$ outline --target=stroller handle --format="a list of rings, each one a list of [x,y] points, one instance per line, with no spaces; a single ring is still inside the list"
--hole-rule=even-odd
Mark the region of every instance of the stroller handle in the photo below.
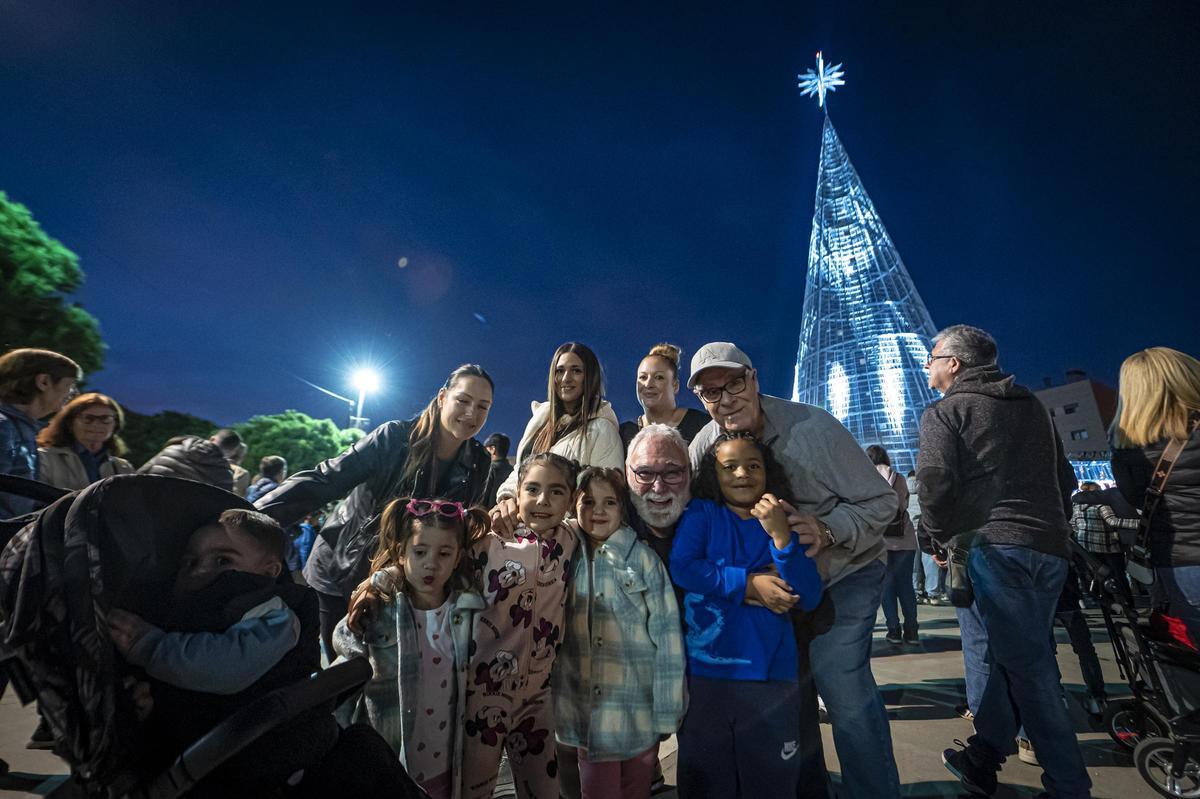
[[[1084,562],[1088,569],[1102,585],[1112,573],[1112,571],[1109,566],[1102,562],[1074,539],[1068,539],[1068,546],[1071,550],[1074,557]]]
[[[49,504],[70,493],[71,491],[38,481],[7,474],[0,474],[0,492],[6,493]]]
[[[331,666],[307,679],[276,690],[254,701],[225,720],[189,747],[168,770],[157,777],[145,790],[133,794],[140,799],[173,799],[186,792],[228,760],[280,725],[319,705],[362,687],[372,677],[372,669],[367,659],[361,657]]]

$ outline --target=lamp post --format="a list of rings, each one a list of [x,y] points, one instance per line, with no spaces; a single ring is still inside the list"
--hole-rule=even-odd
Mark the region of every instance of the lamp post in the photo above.
[[[363,411],[366,393],[378,391],[380,382],[378,374],[369,368],[363,368],[355,371],[352,377],[352,383],[358,391],[357,411],[350,419],[351,427],[365,429],[366,420],[363,416]]]

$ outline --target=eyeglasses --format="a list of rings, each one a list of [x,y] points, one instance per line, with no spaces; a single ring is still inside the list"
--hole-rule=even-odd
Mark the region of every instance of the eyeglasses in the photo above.
[[[933,361],[940,359],[946,359],[958,357],[953,355],[942,355],[934,356],[930,355],[927,359],[924,365],[927,369],[932,366]]]
[[[110,425],[116,423],[117,417],[111,414],[100,415],[83,413],[78,416],[79,420],[83,423],[89,425]]]
[[[406,510],[416,517],[423,517],[434,513],[446,518],[464,518],[464,508],[462,502],[450,501],[411,499],[406,506]]]
[[[660,478],[666,485],[675,486],[684,482],[687,477],[687,470],[677,467],[659,471],[655,471],[647,469],[637,469],[632,472],[634,479],[640,486],[647,487],[651,486]]]
[[[697,387],[693,389],[694,393],[706,402],[713,403],[720,401],[724,392],[730,395],[736,395],[741,393],[745,390],[747,382],[747,373],[743,372],[741,375],[728,382],[724,386],[716,387],[709,387],[705,388]]]

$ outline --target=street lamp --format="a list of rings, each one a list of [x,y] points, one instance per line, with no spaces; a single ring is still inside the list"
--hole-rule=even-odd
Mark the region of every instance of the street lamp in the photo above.
[[[374,370],[367,368],[360,368],[352,374],[352,384],[358,391],[357,413],[351,418],[352,426],[362,429],[365,425],[366,420],[363,416],[363,410],[366,393],[375,392],[379,389],[380,383],[379,375]]]

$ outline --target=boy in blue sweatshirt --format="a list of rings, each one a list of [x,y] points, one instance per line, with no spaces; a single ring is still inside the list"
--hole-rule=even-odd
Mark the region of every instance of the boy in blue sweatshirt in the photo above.
[[[788,611],[795,606],[811,611],[821,600],[822,584],[817,569],[791,530],[777,492],[786,486],[766,446],[747,433],[726,433],[716,440],[701,464],[692,501],[676,528],[670,563],[671,579],[686,592],[684,607],[689,674],[690,707],[679,733],[679,791],[689,797],[795,797],[799,772],[799,736],[798,652]],[[735,768],[728,768],[732,752]]]

